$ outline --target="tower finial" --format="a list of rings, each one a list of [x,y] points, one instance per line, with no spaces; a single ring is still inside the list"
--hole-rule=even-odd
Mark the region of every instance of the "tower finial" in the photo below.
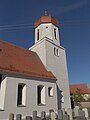
[[[45,9],[45,16],[49,15],[48,14],[48,13]]]

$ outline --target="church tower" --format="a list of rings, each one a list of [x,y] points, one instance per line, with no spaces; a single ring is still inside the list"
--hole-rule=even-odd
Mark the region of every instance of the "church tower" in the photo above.
[[[34,25],[35,29],[35,44],[30,48],[28,48],[32,51],[36,52],[40,58],[42,62],[45,66],[47,70],[52,72],[55,76],[57,78],[57,82],[56,84],[57,88],[56,103],[56,110],[65,108],[63,109],[67,110],[66,111],[71,108],[70,98],[69,87],[68,77],[67,66],[66,57],[65,48],[60,45],[59,32],[59,25],[57,20],[51,16],[45,15],[46,16],[41,16],[41,18],[40,18],[36,21]]]
[[[58,45],[60,45],[59,40],[59,33],[58,26],[59,28],[58,21],[56,19],[51,16],[42,16],[41,18],[36,21],[34,25],[35,29],[35,43],[36,43],[40,40],[41,40],[45,37],[49,38],[52,42]]]

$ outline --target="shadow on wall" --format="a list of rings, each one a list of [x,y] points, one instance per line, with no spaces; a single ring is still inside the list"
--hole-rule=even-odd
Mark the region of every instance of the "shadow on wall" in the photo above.
[[[57,99],[58,109],[61,109],[62,97],[64,97],[60,94],[63,92],[59,89],[58,85],[56,85],[57,87]]]

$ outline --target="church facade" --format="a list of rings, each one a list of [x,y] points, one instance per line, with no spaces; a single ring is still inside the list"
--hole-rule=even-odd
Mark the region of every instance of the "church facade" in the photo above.
[[[35,29],[35,44],[27,50],[7,42],[0,40],[0,120],[5,119],[3,120],[7,120],[8,118],[9,113],[20,114],[24,115],[23,116],[23,117],[27,115],[32,115],[32,111],[37,110],[39,116],[40,112],[44,111],[48,114],[50,109],[52,109],[56,112],[60,109],[65,109],[65,112],[66,111],[71,108],[70,99],[69,86],[68,75],[66,57],[65,48],[60,45],[59,28],[58,21],[54,18],[51,16],[45,15],[40,18],[36,21],[34,25]]]

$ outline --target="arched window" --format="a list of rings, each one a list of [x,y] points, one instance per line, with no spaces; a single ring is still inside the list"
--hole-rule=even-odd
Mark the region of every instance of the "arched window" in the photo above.
[[[39,28],[37,31],[37,40],[39,40]]]
[[[59,49],[55,47],[54,48],[54,55],[59,57]]]
[[[18,88],[17,101],[17,105],[19,106],[20,105],[24,105],[25,107],[26,103],[26,85],[24,83],[20,83],[18,84]]]
[[[54,28],[54,35],[55,39],[57,39],[56,30],[56,28]]]
[[[54,88],[50,87],[48,89],[48,95],[51,97],[53,97],[53,89]]]
[[[39,85],[38,87],[37,85],[37,104],[40,105],[46,104],[45,103],[45,87],[43,85]]]
[[[54,55],[56,55],[56,48],[54,46]]]
[[[58,57],[59,55],[59,49],[57,47],[56,51]]]

